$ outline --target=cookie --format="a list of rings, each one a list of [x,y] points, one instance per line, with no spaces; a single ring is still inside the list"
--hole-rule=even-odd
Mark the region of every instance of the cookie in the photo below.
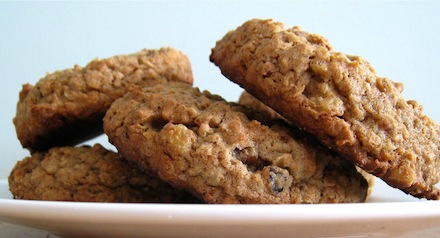
[[[235,30],[229,32],[217,42],[210,55],[210,60],[218,66],[223,74],[294,124],[317,137],[321,142],[347,159],[353,161],[364,170],[381,178],[390,185],[416,197],[431,199],[440,199],[439,189],[435,187],[440,178],[440,156],[439,152],[440,132],[439,125],[423,113],[422,107],[415,101],[406,101],[402,95],[403,85],[386,78],[379,77],[369,63],[361,57],[348,55],[334,51],[326,39],[321,36],[304,32],[298,27],[286,29],[282,23],[266,20],[253,19],[246,22]]]
[[[56,146],[74,145],[103,133],[102,128],[102,118],[106,110],[115,99],[121,96],[131,87],[135,85],[146,86],[168,81],[178,81],[192,84],[193,80],[191,67],[188,57],[181,52],[172,48],[162,48],[158,50],[144,50],[128,55],[119,55],[104,59],[95,59],[83,67],[76,65],[72,68],[54,72],[39,80],[35,85],[25,84],[20,92],[16,115],[13,121],[15,125],[17,136],[23,146],[31,151],[41,151]]]
[[[247,107],[264,114],[266,118],[267,117],[273,120],[282,120],[289,125],[289,121],[287,120],[271,108],[266,105],[257,99],[249,93],[245,91],[243,91],[240,95],[238,102],[239,104]],[[366,172],[360,168],[356,167],[358,171],[362,174],[368,183],[368,187],[367,199],[369,198],[373,191],[375,180],[375,176],[372,175]]]
[[[273,119],[277,119],[285,121],[286,123],[290,122],[282,116],[271,108],[266,105],[246,91],[244,91],[240,94],[238,102],[239,104],[247,107],[265,114],[266,117],[269,117]]]
[[[65,201],[88,202],[118,202],[122,203],[143,202],[197,202],[195,198],[182,190],[175,189],[159,179],[148,175],[133,167],[116,153],[105,149],[100,144],[96,144],[92,147],[87,146],[75,147],[55,147],[46,152],[37,152],[17,163],[9,177],[10,190],[15,199]]]
[[[142,169],[156,175],[163,180],[178,188],[184,189],[207,203],[246,203],[250,204],[265,203],[316,203],[361,202],[365,201],[368,188],[367,182],[356,170],[352,163],[339,158],[328,150],[315,145],[291,132],[287,127],[279,124],[262,124],[263,119],[260,113],[234,103],[228,103],[219,96],[213,95],[206,91],[202,92],[186,84],[170,83],[134,90],[114,102],[104,117],[104,131],[122,156]]]

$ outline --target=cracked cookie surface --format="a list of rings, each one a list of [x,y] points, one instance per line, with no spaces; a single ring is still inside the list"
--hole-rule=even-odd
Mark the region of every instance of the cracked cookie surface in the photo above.
[[[192,84],[193,80],[190,62],[186,55],[175,49],[165,47],[157,50],[147,49],[128,55],[119,55],[104,59],[95,59],[83,67],[76,65],[72,68],[58,71],[48,74],[37,82],[34,86],[30,84],[25,84],[20,92],[16,115],[13,120],[18,138],[23,146],[33,151],[42,151],[54,146],[74,145],[93,137],[102,133],[102,118],[106,110],[114,100],[121,96],[131,87],[136,85],[147,86],[166,81],[178,81]]]
[[[197,202],[195,198],[182,190],[175,189],[159,179],[150,176],[138,169],[133,167],[116,153],[105,149],[100,144],[96,144],[92,147],[87,146],[75,147],[59,147],[53,148],[46,152],[37,152],[17,163],[9,177],[10,190],[15,199],[39,200],[62,201],[93,202]]]
[[[282,23],[266,20],[253,19],[225,35],[212,50],[210,60],[215,63],[226,77],[240,85],[253,95],[294,124],[317,137],[322,143],[331,148],[366,171],[381,178],[390,185],[416,197],[431,199],[440,199],[439,189],[434,186],[440,181],[440,126],[423,113],[422,107],[415,101],[406,101],[402,95],[403,85],[386,78],[379,77],[367,61],[360,57],[348,55],[334,51],[326,39],[318,35],[305,32],[297,27],[286,29]]]
[[[131,91],[113,103],[104,118],[104,130],[110,141],[126,159],[176,187],[184,189],[208,203],[316,203],[363,202],[367,194],[368,186],[365,180],[348,161],[339,158],[328,150],[320,147],[294,134],[282,124],[264,125],[261,121],[265,121],[259,113],[237,104],[226,102],[220,97],[184,84],[168,83]]]

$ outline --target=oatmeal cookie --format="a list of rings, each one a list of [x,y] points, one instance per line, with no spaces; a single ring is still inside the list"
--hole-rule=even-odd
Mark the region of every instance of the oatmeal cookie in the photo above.
[[[228,103],[219,96],[213,95],[206,91],[202,92],[186,84],[170,83],[151,87],[133,90],[114,102],[104,117],[104,131],[123,157],[147,171],[178,188],[184,189],[207,203],[314,203],[363,202],[366,198],[368,187],[367,183],[350,162],[339,158],[328,150],[315,145],[291,132],[285,126],[277,124],[263,125],[260,121],[254,120],[260,113],[234,103]]]
[[[226,77],[240,85],[246,90],[294,124],[317,137],[322,143],[331,148],[366,171],[381,178],[390,185],[416,197],[431,199],[439,199],[440,195],[439,190],[435,186],[440,180],[440,126],[423,113],[422,107],[415,101],[406,101],[402,95],[403,85],[386,78],[379,77],[369,63],[361,57],[348,55],[334,51],[326,39],[318,35],[305,32],[298,27],[286,29],[282,23],[266,20],[253,19],[246,22],[235,30],[229,32],[217,42],[210,55],[210,60],[215,63]]]
[[[268,117],[272,118],[273,119],[278,119],[286,121],[286,124],[290,122],[282,116],[271,108],[266,105],[252,95],[246,91],[244,91],[240,94],[238,102],[239,104],[263,113]]]
[[[77,147],[55,147],[46,152],[37,152],[17,163],[9,177],[10,190],[15,199],[87,202],[193,202],[198,201],[185,191],[176,189],[155,177],[150,176],[133,167],[116,153],[105,149],[100,144],[96,144],[92,147],[87,146]]]
[[[119,55],[104,59],[95,59],[83,67],[76,65],[72,68],[54,72],[39,80],[35,85],[25,84],[20,92],[16,115],[13,121],[15,125],[17,136],[23,146],[31,151],[42,151],[54,146],[74,145],[102,133],[102,118],[106,110],[115,99],[121,96],[131,87],[135,85],[147,86],[166,81],[178,81],[192,84],[193,80],[191,66],[188,58],[183,53],[172,48],[162,48],[158,50],[144,50],[128,55]]]
[[[289,125],[289,121],[287,120],[271,108],[266,105],[253,96],[249,93],[245,91],[243,91],[240,96],[238,102],[239,104],[247,107],[257,111],[261,113],[264,113],[266,117],[270,118],[273,120],[277,119],[282,120]],[[369,198],[373,191],[374,184],[375,180],[375,176],[372,175],[364,171],[360,168],[356,167],[358,171],[362,174],[368,183],[369,189],[368,188],[367,198]]]

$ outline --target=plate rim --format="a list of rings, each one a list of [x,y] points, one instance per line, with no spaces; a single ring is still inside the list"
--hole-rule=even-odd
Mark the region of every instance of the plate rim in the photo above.
[[[101,236],[94,230],[85,226],[92,224],[113,229],[128,227],[132,229],[130,236],[138,236],[140,231],[146,227],[153,236],[160,234],[165,236],[172,237],[176,235],[172,230],[158,233],[171,226],[180,228],[183,236],[191,237],[201,226],[210,228],[211,233],[215,231],[226,231],[230,236],[249,235],[250,229],[245,229],[257,226],[261,235],[275,227],[281,236],[285,236],[287,231],[293,232],[293,229],[300,229],[304,227],[322,227],[315,231],[308,231],[302,230],[302,235],[310,235],[307,231],[319,235],[327,234],[323,227],[347,226],[353,224],[360,226],[368,224],[368,227],[363,227],[358,230],[343,231],[339,228],[329,228],[333,235],[356,235],[353,237],[362,237],[368,232],[375,232],[370,236],[395,234],[395,232],[405,232],[424,231],[432,229],[440,233],[440,201],[407,201],[334,204],[254,204],[242,205],[220,204],[215,205],[209,204],[108,203],[23,200],[18,200],[11,198],[0,198],[0,221],[46,230],[54,234],[65,235],[72,235],[75,231],[77,225],[83,229],[80,235],[93,236]],[[123,235],[117,230],[105,235]],[[412,224],[401,229],[401,223]],[[157,231],[149,228],[162,229]],[[0,179],[0,185],[4,184]]]

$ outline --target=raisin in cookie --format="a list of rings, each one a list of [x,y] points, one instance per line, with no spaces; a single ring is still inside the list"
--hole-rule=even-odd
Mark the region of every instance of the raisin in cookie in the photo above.
[[[96,59],[92,61],[83,68],[77,65],[72,68],[52,73],[39,80],[35,85],[25,84],[20,92],[16,115],[13,121],[15,125],[18,138],[23,146],[33,151],[44,150],[54,146],[73,145],[102,133],[102,118],[106,110],[115,99],[123,95],[128,89],[134,85],[148,86],[165,81],[178,81],[192,84],[193,80],[191,66],[188,58],[183,53],[172,48],[162,48],[158,50],[144,50],[128,55],[119,55],[104,59]]]
[[[121,158],[117,153],[107,150],[97,143],[92,147],[87,146],[77,147],[55,147],[46,152],[37,152],[17,163],[9,177],[10,190],[15,199],[91,202],[194,202],[198,200],[182,190],[175,189],[159,179],[150,176],[131,166],[126,160]]]
[[[333,51],[327,40],[320,36],[302,31],[297,27],[286,29],[283,24],[269,20],[253,19],[225,35],[212,50],[210,60],[215,63],[226,77],[240,85],[254,96],[286,118],[292,123],[314,135],[323,143],[368,172],[380,177],[390,185],[416,197],[439,200],[440,194],[435,185],[440,180],[440,126],[424,114],[421,106],[414,101],[407,101],[402,97],[403,85],[378,76],[368,62],[362,58]]]
[[[148,171],[176,187],[184,189],[208,203],[316,203],[363,202],[367,194],[368,186],[365,180],[348,161],[339,158],[328,150],[297,137],[286,127],[275,124],[270,127],[252,119],[262,114],[239,105],[225,102],[220,96],[201,91],[186,84],[169,83],[151,87],[134,90],[114,102],[104,117],[104,132],[109,136],[109,141],[115,145],[120,154],[146,171]]]
[[[261,113],[265,114],[265,116],[272,119],[273,120],[277,119],[282,120],[287,123],[289,123],[289,121],[284,118],[271,108],[266,105],[257,99],[249,93],[245,91],[243,91],[240,96],[238,102],[239,104],[247,107],[257,111]],[[366,172],[360,168],[356,167],[358,171],[362,174],[368,183],[369,188],[368,190],[368,194],[367,199],[372,194],[375,180],[375,176],[372,175]]]

